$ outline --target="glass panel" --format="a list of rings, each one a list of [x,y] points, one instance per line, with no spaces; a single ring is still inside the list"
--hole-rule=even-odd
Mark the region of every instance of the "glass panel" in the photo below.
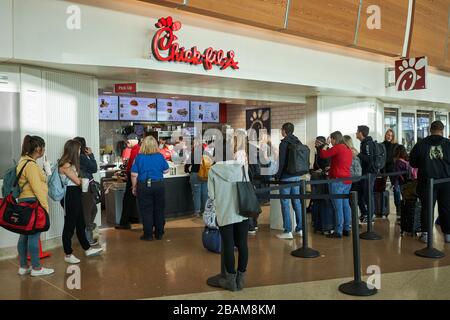
[[[415,129],[415,114],[413,113],[402,113],[402,143],[406,148],[408,152],[411,151],[415,143],[414,137]]]
[[[393,108],[385,108],[384,111],[384,134],[390,127],[394,132],[396,137],[398,138],[398,110]]]
[[[419,141],[429,135],[429,130],[432,120],[432,112],[426,111],[417,111],[417,141]]]
[[[447,115],[442,113],[436,112],[436,120],[440,120],[444,125],[445,126],[444,131],[444,136],[446,136],[448,131],[447,132],[448,124]]]

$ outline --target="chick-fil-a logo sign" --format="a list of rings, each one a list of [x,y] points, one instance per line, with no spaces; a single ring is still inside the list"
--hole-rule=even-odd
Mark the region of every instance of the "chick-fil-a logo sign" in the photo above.
[[[203,64],[206,71],[212,69],[213,65],[219,66],[221,70],[227,69],[229,67],[233,69],[239,69],[238,63],[235,59],[235,55],[234,51],[229,51],[225,54],[224,50],[215,50],[211,47],[207,48],[202,54],[195,46],[188,50],[181,46],[176,41],[179,39],[173,33],[181,29],[181,23],[178,21],[173,21],[172,17],[168,17],[159,19],[155,26],[159,29],[153,37],[152,46],[153,55],[158,61],[177,62],[181,62],[196,65]]]

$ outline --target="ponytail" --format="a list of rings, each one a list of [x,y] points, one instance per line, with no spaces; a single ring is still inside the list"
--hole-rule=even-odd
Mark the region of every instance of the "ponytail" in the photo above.
[[[44,148],[45,146],[45,142],[42,138],[38,136],[34,136],[26,135],[24,138],[22,146],[22,151],[21,155],[24,156],[30,156],[35,152],[37,148]]]

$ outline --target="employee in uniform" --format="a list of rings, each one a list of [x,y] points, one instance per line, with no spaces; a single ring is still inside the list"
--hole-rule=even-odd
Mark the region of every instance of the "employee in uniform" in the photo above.
[[[164,233],[165,217],[164,219],[165,191],[163,179],[163,174],[169,172],[169,165],[160,152],[156,139],[150,135],[142,141],[140,151],[133,164],[131,170],[132,192],[137,198],[143,225],[144,233],[140,239],[146,241],[151,241],[155,238],[160,241]]]
[[[135,159],[139,152],[140,148],[139,141],[139,137],[135,134],[131,134],[127,136],[127,144],[131,149],[129,158],[126,169],[127,181],[125,193],[123,198],[122,213],[121,217],[120,224],[115,226],[116,229],[131,229],[130,221],[132,217],[138,216],[137,211],[136,197],[132,194],[131,173],[131,168]]]

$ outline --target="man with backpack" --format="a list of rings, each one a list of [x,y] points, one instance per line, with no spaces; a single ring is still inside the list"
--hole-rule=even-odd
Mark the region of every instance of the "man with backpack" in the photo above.
[[[386,152],[382,150],[383,146],[372,139],[369,135],[370,128],[364,125],[358,126],[356,135],[357,139],[361,141],[360,150],[358,156],[361,162],[362,171],[362,175],[373,174],[370,185],[369,186],[368,180],[363,180],[359,182],[360,184],[358,196],[358,203],[361,213],[360,220],[361,224],[367,224],[368,219],[369,199],[371,200],[371,204],[372,212],[370,212],[373,218],[375,205],[373,196],[368,196],[373,193],[375,182],[376,174],[384,167],[386,158]],[[383,156],[384,158],[384,164],[383,161]]]
[[[300,176],[309,172],[309,148],[301,143],[299,139],[293,134],[294,130],[294,125],[291,123],[284,123],[281,129],[283,138],[280,143],[279,148],[279,167],[278,172],[275,176],[276,180],[280,180],[284,182],[291,183],[300,182]],[[277,236],[281,239],[293,239],[291,219],[289,203],[289,199],[280,199],[283,222],[283,233]],[[300,199],[292,199],[292,205],[294,209],[296,217],[296,222],[295,235],[302,236],[302,212]],[[300,186],[298,186],[285,188],[280,190],[280,195],[296,195],[300,194]]]
[[[433,199],[429,199],[429,178],[437,179],[450,178],[450,140],[443,137],[444,127],[442,121],[436,121],[431,124],[430,131],[431,135],[422,140],[415,145],[410,154],[410,165],[414,168],[418,168],[418,179],[417,192],[422,204],[422,215],[421,220],[422,230],[428,230],[428,207],[429,201],[433,201],[433,209],[437,199],[438,204],[440,225],[445,237],[445,242],[450,243],[450,182],[439,184],[434,186],[434,194]],[[421,239],[425,243],[427,239],[427,232],[423,232]]]

